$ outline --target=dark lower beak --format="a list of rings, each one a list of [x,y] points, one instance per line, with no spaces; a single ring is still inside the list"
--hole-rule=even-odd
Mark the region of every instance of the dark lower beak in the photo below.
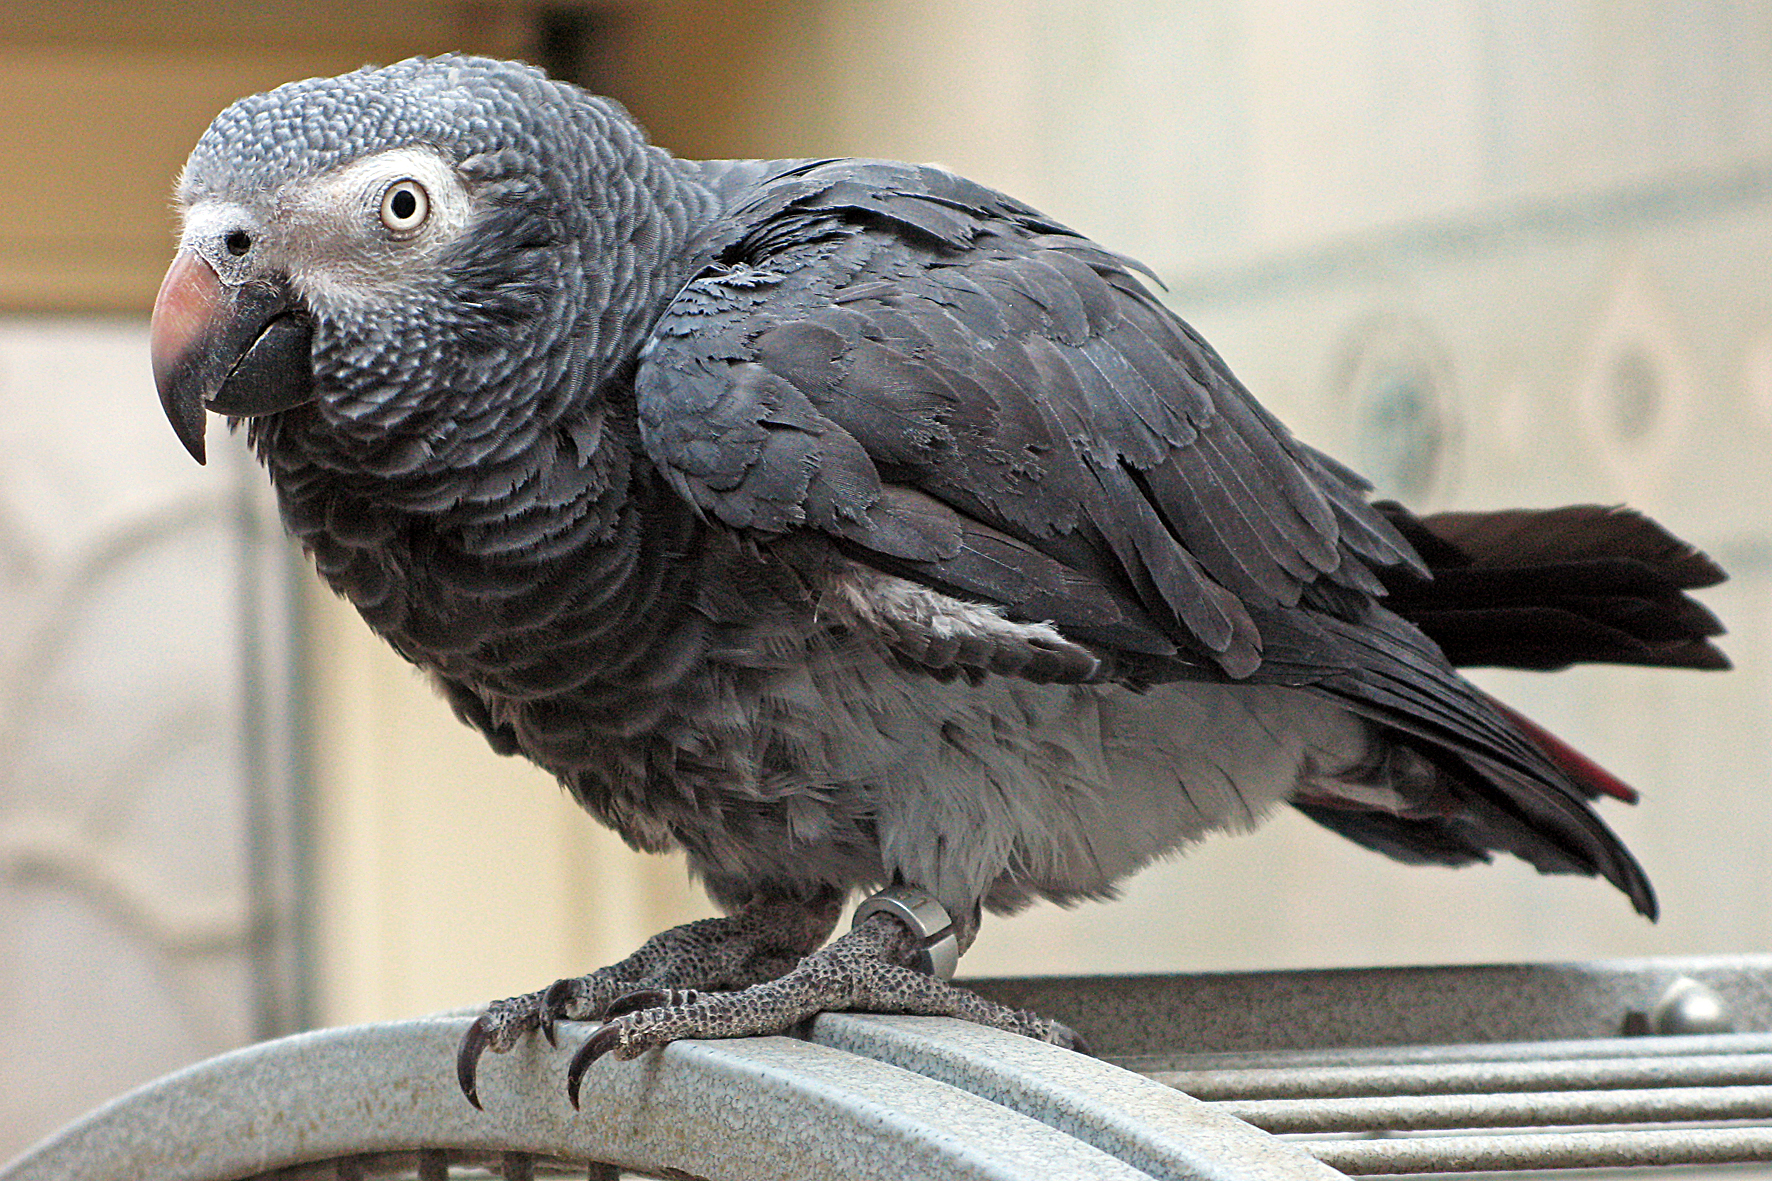
[[[179,439],[200,464],[205,460],[206,409],[232,416],[253,416],[277,412],[308,402],[314,397],[310,357],[311,327],[306,314],[281,286],[255,282],[228,288],[210,264],[193,250],[182,250],[168,270],[154,305],[150,338],[152,364],[162,406]]]

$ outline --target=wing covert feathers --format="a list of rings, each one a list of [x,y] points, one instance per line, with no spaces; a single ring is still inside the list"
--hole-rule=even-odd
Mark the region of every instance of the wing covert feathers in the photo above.
[[[1298,442],[1252,400],[1213,351],[1146,291],[1130,263],[998,194],[931,169],[860,160],[801,164],[753,190],[716,236],[723,246],[673,300],[647,344],[637,381],[643,443],[687,499],[731,526],[769,533],[808,526],[828,533],[883,569],[1005,608],[1012,619],[1050,620],[1079,640],[1113,644],[1113,632],[1139,632],[1138,652],[1160,636],[1177,666],[1246,678],[1261,666],[1263,640],[1249,610],[1294,605],[1318,582],[1366,595],[1379,592],[1378,568],[1420,569],[1412,549],[1365,500],[1366,485]],[[968,547],[968,538],[986,537],[1042,556],[1067,572],[1040,596]],[[885,490],[889,484],[918,494],[914,509]]]

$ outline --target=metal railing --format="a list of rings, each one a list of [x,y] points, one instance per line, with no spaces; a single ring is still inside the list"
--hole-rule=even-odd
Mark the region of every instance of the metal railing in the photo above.
[[[336,1179],[400,1176],[440,1179],[471,1168],[511,1178],[557,1175],[560,1161],[592,1179],[638,1174],[743,1179],[872,1178],[1143,1179],[1152,1177],[1326,1181],[1336,1175],[1304,1153],[1174,1090],[1101,1061],[1011,1035],[944,1019],[833,1015],[817,1020],[808,1041],[781,1037],[678,1043],[630,1063],[604,1062],[586,1078],[577,1113],[564,1098],[564,1067],[590,1026],[563,1026],[560,1050],[530,1045],[482,1063],[483,1114],[470,1107],[456,1088],[451,1062],[468,1018],[432,1019],[302,1034],[224,1055],[149,1084],[72,1125],[0,1172],[5,1181],[130,1180],[233,1181],[264,1176]]]
[[[1081,981],[1002,981],[984,987],[999,999],[1087,1024],[1085,1011],[1110,1023],[1103,1036],[1120,1064],[1212,1104],[1349,1174],[1495,1173],[1578,1168],[1638,1169],[1772,1161],[1772,1032],[1772,957],[1719,957],[1582,964],[1350,970]]]
[[[602,1060],[586,1078],[578,1113],[564,1099],[564,1067],[591,1026],[564,1026],[559,1050],[533,1044],[483,1061],[480,1113],[455,1090],[452,1054],[468,1018],[455,1016],[295,1035],[199,1063],[110,1103],[0,1170],[0,1181],[155,1177],[175,1181],[486,1177],[925,1178],[1186,1178],[1190,1181],[1328,1181],[1336,1175],[1481,1172],[1581,1167],[1626,1168],[1772,1160],[1772,956],[1592,964],[975,982],[996,999],[1039,1009],[1084,1030],[1107,1057],[1098,1060],[976,1026],[935,1018],[824,1015],[802,1037],[679,1043],[629,1063]]]

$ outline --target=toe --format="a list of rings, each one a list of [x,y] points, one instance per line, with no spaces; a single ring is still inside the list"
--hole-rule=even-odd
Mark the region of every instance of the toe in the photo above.
[[[701,996],[694,989],[667,989],[644,989],[633,991],[612,1001],[604,1011],[603,1020],[608,1021],[643,1009],[676,1007],[694,1004]]]
[[[469,1026],[458,1047],[456,1059],[457,1080],[465,1097],[476,1108],[482,1107],[477,1088],[477,1069],[485,1052],[503,1053],[512,1048],[522,1036],[540,1026],[542,993],[531,993],[494,1002]]]
[[[477,1090],[477,1069],[479,1060],[490,1043],[486,1016],[482,1015],[471,1024],[462,1039],[457,1051],[456,1066],[458,1083],[464,1095],[474,1108],[483,1109]]]
[[[1085,1038],[1073,1029],[1055,1020],[1041,1020],[1036,1017],[1043,1029],[1031,1035],[1040,1040],[1093,1057],[1096,1055]]]
[[[575,1054],[567,1069],[567,1089],[569,1100],[576,1111],[580,1105],[580,1092],[583,1076],[596,1061],[619,1044],[623,1031],[619,1021],[606,1024],[590,1037]]]
[[[555,1029],[557,1021],[561,1019],[571,1005],[575,981],[569,978],[557,980],[543,991],[539,1005],[538,1026],[550,1047],[557,1048],[558,1044]]]

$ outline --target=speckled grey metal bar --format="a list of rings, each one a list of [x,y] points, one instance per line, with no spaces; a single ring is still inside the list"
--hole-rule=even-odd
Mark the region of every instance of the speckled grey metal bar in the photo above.
[[[1760,1119],[1772,1119],[1772,1086],[1662,1088],[1630,1091],[1598,1090],[1445,1096],[1391,1096],[1364,1098],[1227,1101],[1215,1104],[1216,1109],[1272,1133],[1321,1133],[1497,1127],[1524,1127]]]
[[[305,1034],[214,1059],[139,1090],[69,1127],[0,1172],[0,1181],[157,1177],[175,1181],[225,1181],[300,1163],[412,1153],[435,1174],[443,1156],[515,1153],[595,1162],[591,1176],[613,1176],[615,1166],[719,1178],[844,1177],[1285,1179],[1329,1176],[1298,1141],[1279,1142],[1166,1087],[1100,1062],[992,1031],[930,1019],[827,1016],[814,1023],[811,1044],[783,1038],[680,1043],[632,1063],[599,1062],[586,1078],[583,1115],[563,1101],[563,1069],[588,1028],[565,1026],[560,1049],[530,1044],[482,1063],[483,1115],[468,1107],[453,1086],[452,1055],[468,1016]],[[1403,1107],[1366,1114],[1362,1127],[1408,1128],[1433,1118],[1393,1093],[1631,1086],[1652,1088],[1637,1094],[1439,1096],[1431,1102],[1470,1123],[1554,1118],[1711,1120],[1764,1117],[1772,1044],[1766,1033],[1617,1038],[1642,1027],[1674,980],[1687,977],[1710,989],[1737,1029],[1772,1029],[1772,956],[1578,964],[978,982],[979,992],[1066,1020],[1120,1060],[1209,1095],[1310,1096],[1291,1119],[1330,1087]],[[1307,1146],[1337,1167],[1358,1172],[1406,1172],[1772,1160],[1772,1129],[1673,1129],[1319,1141]]]
[[[1142,1064],[1173,1063],[1179,1069],[1266,1069],[1275,1067],[1393,1065],[1412,1063],[1480,1063],[1487,1062],[1661,1058],[1737,1054],[1772,1054],[1772,1033],[1733,1033],[1692,1036],[1668,1036],[1466,1044],[1351,1047],[1311,1050],[1254,1051],[1128,1059]]]
[[[1100,1053],[1112,1058],[1268,1049],[1595,1038],[1619,1035],[1632,1014],[1649,1014],[1673,980],[1686,975],[1713,989],[1736,1018],[1736,1028],[1772,1030],[1772,955],[1608,961],[1574,964],[1393,968],[1155,976],[1001,979],[966,982],[970,988],[1015,1007],[1033,1009],[1077,1028]]]
[[[1307,1144],[1310,1151],[1332,1167],[1353,1175],[1470,1172],[1537,1169],[1623,1167],[1735,1163],[1772,1160],[1772,1128],[1732,1128],[1645,1132],[1623,1131],[1326,1141]]]
[[[815,1042],[905,1068],[1004,1105],[1088,1143],[1156,1177],[1202,1181],[1329,1181],[1336,1175],[1303,1152],[1183,1094],[1105,1062],[1019,1036],[943,1018],[826,1014],[814,1021],[809,1035]]]
[[[453,1017],[302,1034],[231,1053],[163,1078],[96,1111],[1,1170],[3,1181],[136,1181],[225,1181],[293,1164],[353,1154],[444,1148],[527,1153],[616,1164],[654,1174],[668,1168],[711,1179],[838,1178],[1116,1179],[1133,1181],[1146,1175],[1069,1135],[976,1095],[886,1064],[782,1037],[678,1043],[629,1063],[600,1061],[585,1078],[582,1113],[565,1101],[563,1070],[589,1027],[563,1026],[560,1049],[527,1043],[509,1055],[488,1055],[480,1071],[485,1113],[470,1108],[455,1087],[452,1055],[468,1021]]]
[[[1476,1063],[1411,1063],[1398,1065],[1290,1067],[1259,1069],[1155,1071],[1149,1076],[1203,1100],[1347,1096],[1382,1096],[1646,1087],[1752,1085],[1772,1078],[1772,1055],[1718,1054],[1714,1055]]]

